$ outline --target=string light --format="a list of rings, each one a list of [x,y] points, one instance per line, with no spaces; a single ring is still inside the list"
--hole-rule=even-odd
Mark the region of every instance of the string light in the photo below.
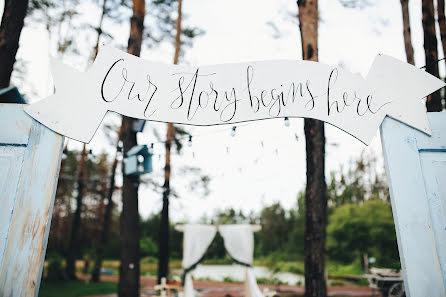
[[[284,123],[285,127],[289,127],[290,125],[290,121],[288,117],[285,117],[284,119]]]
[[[235,137],[236,133],[236,126],[233,126],[231,132],[231,136],[234,137]]]
[[[192,147],[192,135],[189,135],[188,146],[191,147]]]

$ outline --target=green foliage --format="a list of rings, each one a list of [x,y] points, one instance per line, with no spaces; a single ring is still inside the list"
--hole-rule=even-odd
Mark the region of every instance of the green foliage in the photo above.
[[[331,260],[326,262],[326,268],[330,277],[342,277],[352,275],[362,275],[364,274],[364,270],[361,263],[361,261],[359,258],[347,264],[336,261]]]
[[[160,214],[153,214],[146,219],[141,219],[140,225],[141,227],[141,238],[148,240],[155,244],[156,248],[156,253],[152,254],[142,255],[142,257],[147,256],[151,256],[158,257],[159,235],[160,218]],[[169,224],[169,240],[172,244],[169,245],[170,251],[169,250],[170,258],[175,259],[182,259],[182,233],[174,229],[174,224]]]
[[[229,276],[225,276],[223,279],[223,282],[228,283],[240,283],[240,281],[238,281]]]
[[[50,257],[48,261],[47,272],[46,280],[51,281],[59,281],[64,280],[66,279],[65,272],[62,266],[63,258],[59,255],[55,254]]]
[[[376,265],[390,267],[398,267],[398,252],[392,214],[390,205],[381,200],[374,199],[366,201],[361,205],[349,204],[344,205],[335,209],[329,219],[329,224],[327,230],[327,249],[329,256],[333,259],[341,261],[344,263],[351,262],[357,259],[361,259],[363,254],[367,254],[372,257],[376,257]]]
[[[342,166],[338,172],[331,172],[329,181],[327,185],[328,205],[330,210],[339,206],[349,203],[358,204],[371,199],[380,199],[385,201],[389,201],[389,193],[385,175],[383,170],[379,171],[377,169],[377,162],[376,157],[361,155],[359,159],[351,163],[349,169],[345,172]]]
[[[140,256],[143,257],[157,257],[158,253],[158,247],[154,241],[149,237],[142,237],[140,240]]]
[[[264,254],[268,254],[278,250],[281,248],[288,237],[289,232],[291,228],[290,223],[286,216],[286,212],[278,202],[268,207],[263,208],[261,212],[261,220],[262,228],[261,232],[264,238],[270,239],[263,241],[262,247],[262,251]]]

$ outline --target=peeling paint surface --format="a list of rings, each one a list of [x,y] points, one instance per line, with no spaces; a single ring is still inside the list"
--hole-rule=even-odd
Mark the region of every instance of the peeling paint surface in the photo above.
[[[63,137],[57,134],[33,120],[22,110],[24,105],[12,104],[0,104],[0,124],[10,129],[0,130],[0,259],[4,259],[0,263],[0,297],[37,296],[39,288],[47,242],[62,151]]]
[[[386,117],[381,127],[381,134],[386,170],[388,180],[399,251],[406,291],[406,295],[414,297],[421,296],[446,297],[446,154],[446,131],[445,127],[446,119],[446,113],[442,112],[428,113],[428,119],[432,128],[432,136],[430,137],[397,121]]]

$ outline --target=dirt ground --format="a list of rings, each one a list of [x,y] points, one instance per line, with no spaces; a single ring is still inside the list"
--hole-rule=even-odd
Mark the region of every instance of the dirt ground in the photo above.
[[[237,283],[225,283],[209,281],[202,281],[198,280],[194,282],[194,287],[198,292],[196,297],[228,297],[228,295],[232,297],[243,297],[243,284]],[[351,297],[371,297],[369,296],[381,297],[380,293],[368,287],[346,286],[341,286],[337,287],[328,287],[328,296]],[[279,285],[258,285],[262,291],[266,287],[277,292],[283,296],[303,296],[304,292],[304,288],[301,286]],[[153,296],[155,293],[153,287],[156,283],[156,277],[150,276],[141,277],[141,297]],[[101,280],[117,282],[119,278],[116,276],[101,276]],[[101,296],[102,297],[117,297],[116,293],[111,295]]]

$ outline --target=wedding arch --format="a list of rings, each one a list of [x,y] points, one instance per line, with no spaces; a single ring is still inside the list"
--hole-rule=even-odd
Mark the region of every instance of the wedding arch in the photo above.
[[[262,297],[263,295],[257,284],[253,269],[254,239],[254,232],[259,231],[261,226],[245,224],[223,225],[219,225],[188,224],[184,225],[176,225],[176,230],[183,232],[183,256],[182,267],[184,271],[182,279],[184,286],[184,297],[194,297],[195,295],[191,273],[204,258],[206,252],[218,232],[223,238],[225,248],[231,259],[236,263],[245,267],[245,282],[244,287],[245,293],[245,297]]]
[[[0,295],[35,295],[40,283],[63,145],[64,136],[86,143],[90,142],[107,112],[111,111],[147,121],[176,123],[198,126],[220,125],[267,119],[296,117],[317,119],[338,127],[368,146],[380,127],[383,150],[406,292],[412,296],[446,296],[446,234],[444,230],[446,192],[439,186],[446,184],[446,113],[427,113],[423,98],[445,86],[445,82],[414,66],[385,55],[377,55],[366,77],[343,70],[338,67],[309,61],[289,61],[281,60],[202,66],[172,65],[150,62],[109,47],[103,47],[89,71],[83,73],[54,60],[51,64],[56,93],[35,103],[23,106],[0,103],[0,125],[5,128],[0,132],[0,158],[4,165],[0,167],[0,192],[7,194],[0,210],[0,277]],[[224,239],[226,249],[233,259],[246,265],[246,284],[247,296],[261,296],[252,271],[253,241],[252,226],[209,226],[185,225],[185,258],[182,265],[186,272],[186,297],[192,297],[194,293],[190,271],[200,259],[218,230]]]

